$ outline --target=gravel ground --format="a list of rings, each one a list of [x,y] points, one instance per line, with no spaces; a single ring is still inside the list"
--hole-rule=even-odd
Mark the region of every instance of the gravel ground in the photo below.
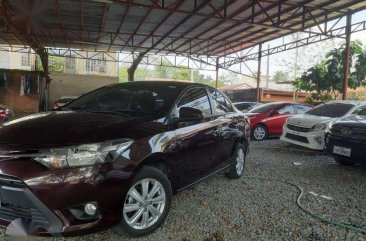
[[[358,233],[339,227],[323,223],[311,217],[300,210],[295,203],[298,192],[294,187],[277,182],[257,180],[246,178],[238,180],[229,180],[223,175],[217,175],[175,196],[170,213],[164,225],[153,234],[146,237],[131,239],[138,241],[174,240],[179,241],[269,240],[309,240],[313,241],[330,240],[338,240],[357,241],[366,240],[366,234]],[[278,178],[292,182],[302,187],[306,191],[302,202],[305,207],[320,215],[332,220],[346,222],[358,227],[366,227],[366,167],[343,167],[334,162],[332,158],[326,156],[319,152],[303,149],[283,142],[277,139],[273,139],[261,142],[252,142],[245,173],[246,176],[263,176],[271,178]],[[101,233],[65,239],[69,241],[104,240],[130,240],[130,238],[116,235],[109,230]],[[331,196],[333,200],[323,199],[320,195]],[[314,192],[320,196],[314,196],[308,192]],[[302,164],[294,166],[294,161]]]

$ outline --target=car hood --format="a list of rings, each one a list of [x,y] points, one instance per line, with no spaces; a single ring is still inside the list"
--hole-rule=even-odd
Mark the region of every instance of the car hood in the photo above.
[[[164,131],[164,125],[145,118],[127,117],[119,115],[84,112],[79,111],[75,112],[71,111],[59,111],[55,112],[48,112],[36,114],[17,119],[0,126],[0,146],[13,145],[23,145],[35,147],[59,147],[79,144],[92,143],[121,138],[128,138],[137,139],[151,135],[159,131]]]
[[[334,122],[333,126],[343,126],[361,128],[366,129],[366,116],[358,115],[349,115],[351,116],[344,117],[335,122]]]
[[[330,120],[334,120],[334,118],[328,117],[318,116],[306,114],[299,114],[301,115],[296,115],[291,118],[288,119],[288,124],[294,125],[296,126],[310,128],[317,124],[326,123],[332,121]]]

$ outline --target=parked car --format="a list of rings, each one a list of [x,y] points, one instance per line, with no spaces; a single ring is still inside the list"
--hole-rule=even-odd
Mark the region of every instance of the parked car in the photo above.
[[[0,123],[7,121],[12,115],[12,111],[10,110],[11,109],[3,105],[0,105]]]
[[[288,118],[296,114],[303,113],[313,108],[313,106],[306,104],[286,102],[274,102],[270,103],[264,104],[252,109],[245,115],[250,118],[250,123],[251,135],[252,139],[259,141],[266,139],[269,136],[279,136],[282,134],[282,130],[283,126]]]
[[[106,228],[119,223],[115,230],[135,236],[147,235],[157,229],[164,221],[168,214],[171,205],[172,195],[216,173],[225,171],[229,178],[236,179],[242,177],[249,143],[249,125],[243,114],[235,108],[226,96],[212,87],[192,83],[157,81],[138,81],[103,87],[81,97],[55,111],[36,114],[5,123],[0,130],[0,189],[1,193],[0,224],[4,226],[14,219],[27,217],[28,228],[38,234],[50,233],[75,234],[90,232]]]
[[[234,104],[236,108],[244,113],[245,113],[254,108],[262,104],[258,102],[237,102],[235,103]]]
[[[363,105],[354,110],[351,115],[341,118],[338,120],[330,123],[326,131],[325,138],[325,152],[335,157],[335,160],[339,163],[345,165],[353,165],[357,163],[362,164],[366,164],[366,105]]]
[[[78,98],[77,96],[64,96],[55,101],[54,106],[55,109],[61,107],[74,100]]]
[[[306,147],[311,149],[318,150],[323,150],[324,146],[324,137],[327,126],[330,122],[342,117],[347,116],[353,113],[354,111],[362,106],[366,105],[366,102],[352,101],[329,101],[329,102],[322,104],[311,110],[301,115],[299,115],[289,119],[286,124],[283,128],[283,133],[281,137],[281,140],[294,144]]]

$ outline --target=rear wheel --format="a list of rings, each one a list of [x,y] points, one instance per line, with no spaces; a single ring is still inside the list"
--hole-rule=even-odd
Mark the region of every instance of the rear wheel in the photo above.
[[[260,125],[257,125],[253,128],[252,133],[252,138],[257,141],[261,141],[267,138],[268,136],[268,131],[266,127],[267,126],[261,125],[263,124],[258,124]]]
[[[161,226],[168,214],[171,205],[172,197],[172,192],[170,183],[167,177],[159,170],[153,167],[144,166],[137,174],[129,189],[123,204],[122,220],[120,225],[114,229],[119,233],[124,232],[132,236],[143,236],[151,233]]]
[[[243,174],[244,173],[245,165],[246,154],[245,149],[243,145],[239,145],[234,155],[233,159],[233,163],[228,172],[227,175],[230,179],[236,179],[240,178]]]
[[[347,160],[339,158],[335,158],[336,162],[342,165],[347,166],[354,166],[355,164],[354,162]]]

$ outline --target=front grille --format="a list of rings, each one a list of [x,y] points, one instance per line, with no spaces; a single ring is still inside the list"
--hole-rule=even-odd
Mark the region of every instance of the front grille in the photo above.
[[[39,208],[41,204],[27,187],[25,183],[20,180],[10,176],[0,175],[0,220],[11,222],[18,219],[21,219],[26,227],[25,227],[28,231],[32,232],[38,228],[42,228],[46,229],[46,230],[50,228],[50,223],[48,219],[44,214],[44,209],[42,212],[42,208]]]
[[[343,137],[349,139],[366,139],[366,128],[359,128],[343,126],[340,126],[336,125],[338,126],[333,126],[331,129],[331,134],[335,136],[338,136]],[[345,129],[347,129],[351,132],[347,133],[344,133],[343,130]]]
[[[0,219],[5,220],[10,222],[14,220],[19,218],[23,220],[32,220],[38,222],[47,222],[47,220],[39,210],[31,208],[31,209],[19,206],[16,206],[9,203],[1,203],[0,212]]]
[[[292,134],[288,133],[286,134],[286,138],[297,141],[305,143],[309,143],[308,139],[305,137]]]
[[[26,187],[26,185],[21,181],[15,178],[9,176],[1,175],[0,176],[0,186],[17,187]]]
[[[301,127],[289,124],[287,124],[287,127],[288,129],[300,132],[308,132],[312,129],[311,128]]]

